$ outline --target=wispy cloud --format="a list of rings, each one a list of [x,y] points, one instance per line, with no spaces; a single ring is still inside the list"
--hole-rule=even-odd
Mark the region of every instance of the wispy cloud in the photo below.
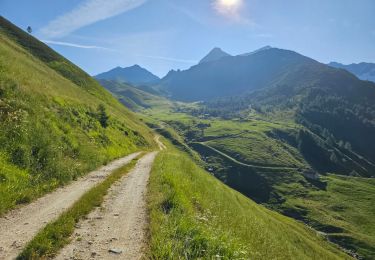
[[[154,59],[168,61],[183,63],[187,63],[192,64],[198,63],[198,61],[197,60],[183,59],[169,57],[159,56],[140,55],[136,55],[139,57]]]
[[[91,45],[84,45],[73,43],[57,41],[45,40],[40,40],[43,42],[47,44],[57,45],[70,47],[86,49],[99,49],[104,50],[115,51],[112,49],[99,46]]]
[[[118,15],[133,9],[145,3],[147,0],[86,0],[81,4],[74,9],[69,12],[62,15],[53,20],[46,26],[42,28],[39,32],[42,37],[51,39],[52,38],[58,38],[63,37],[81,28],[89,25]]]

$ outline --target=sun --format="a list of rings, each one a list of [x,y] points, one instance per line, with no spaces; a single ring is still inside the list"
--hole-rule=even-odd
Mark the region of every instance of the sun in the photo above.
[[[242,22],[248,19],[244,19],[242,15],[244,10],[245,4],[244,0],[212,0],[213,5],[212,5],[218,14],[227,19],[231,21]]]
[[[242,0],[218,0],[219,4],[220,5],[224,7],[238,7],[240,5],[241,1]]]

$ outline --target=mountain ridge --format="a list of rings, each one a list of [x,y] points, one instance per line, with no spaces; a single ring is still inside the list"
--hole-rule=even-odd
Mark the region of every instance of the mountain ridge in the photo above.
[[[139,85],[144,85],[155,84],[161,79],[146,69],[136,64],[129,67],[117,67],[106,72],[101,73],[93,77],[97,79],[110,80],[116,80],[128,83],[136,86]]]
[[[366,80],[370,81],[375,82],[375,63],[363,62],[357,63],[353,63],[346,65],[336,62],[331,62],[326,65],[328,65],[337,68],[344,69],[352,73],[362,80]]]

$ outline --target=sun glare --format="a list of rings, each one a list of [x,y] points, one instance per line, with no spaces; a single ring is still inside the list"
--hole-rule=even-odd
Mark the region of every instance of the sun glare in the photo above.
[[[215,0],[214,2],[214,6],[217,11],[221,14],[227,17],[232,18],[237,18],[239,17],[239,13],[241,9],[243,2],[243,0]]]
[[[219,0],[219,4],[226,7],[235,7],[239,6],[240,2],[240,0]]]

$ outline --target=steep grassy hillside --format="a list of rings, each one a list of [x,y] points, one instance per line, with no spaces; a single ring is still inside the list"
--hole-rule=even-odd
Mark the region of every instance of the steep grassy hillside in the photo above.
[[[310,225],[324,233],[330,241],[337,243],[350,250],[356,252],[365,259],[375,259],[375,221],[373,217],[375,214],[375,209],[373,202],[375,199],[375,180],[366,178],[348,177],[330,174],[320,179],[322,185],[320,189],[309,189],[306,187],[287,184],[279,184],[276,189],[285,196],[286,200],[282,207],[284,212],[288,213],[300,214],[300,217],[311,224]]]
[[[138,112],[144,111],[146,109],[150,108],[163,107],[172,105],[172,102],[160,96],[154,91],[150,88],[145,86],[143,87],[135,87],[119,81],[99,79],[99,83],[116,96],[122,104],[132,110]]]
[[[253,202],[239,193],[227,187],[200,168],[188,157],[182,153],[170,147],[165,151],[160,153],[153,167],[150,183],[149,201],[151,224],[151,236],[150,255],[156,259],[211,259],[215,258],[232,259],[345,259],[349,257],[324,240],[322,236],[300,223],[269,210]]]
[[[374,213],[371,204],[374,195],[372,178],[342,177],[330,174],[318,175],[309,159],[301,150],[308,148],[306,141],[301,141],[300,146],[296,137],[303,131],[310,133],[303,126],[295,123],[292,117],[288,117],[283,113],[270,115],[253,113],[246,119],[225,120],[199,114],[195,117],[191,111],[199,108],[199,104],[184,104],[179,107],[173,106],[159,106],[145,110],[145,120],[161,134],[169,139],[176,146],[196,157],[197,151],[203,159],[200,163],[207,171],[229,186],[257,202],[286,215],[302,221],[313,227],[331,240],[344,248],[353,255],[357,253],[362,257],[371,259],[374,249],[371,227],[375,224],[371,217]],[[338,161],[349,161],[343,149],[337,146]],[[332,145],[320,138],[326,150],[316,150],[320,152],[333,149]]]
[[[108,161],[141,149],[147,149],[152,143],[152,137],[147,127],[86,73],[52,50],[47,46],[0,17],[0,144],[0,211],[0,215],[19,204],[26,203],[47,192],[74,179]]]

